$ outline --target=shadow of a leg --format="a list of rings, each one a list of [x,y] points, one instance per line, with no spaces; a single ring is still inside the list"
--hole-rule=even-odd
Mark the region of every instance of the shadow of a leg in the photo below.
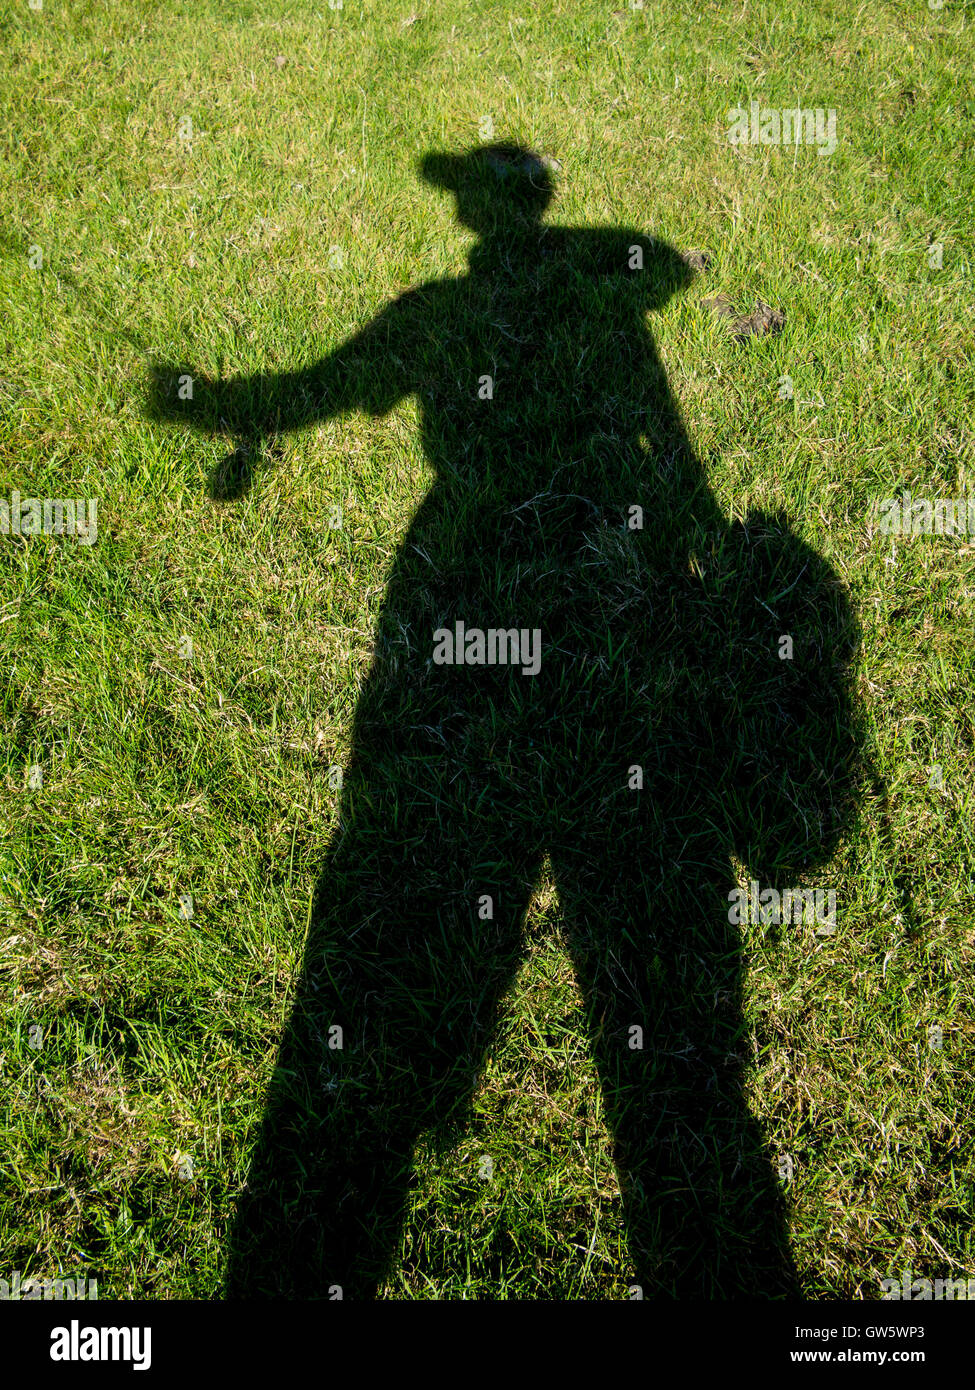
[[[747,1106],[741,1081],[749,1042],[741,1011],[742,950],[738,932],[727,923],[729,873],[718,864],[704,868],[704,843],[666,841],[675,856],[686,853],[689,863],[648,849],[645,835],[617,836],[612,858],[562,853],[555,873],[568,919],[573,956],[588,1007],[597,1067],[618,1169],[635,1284],[646,1297],[725,1299],[745,1296],[773,1298],[797,1292],[784,1215],[771,1158]]]
[[[473,816],[467,780],[456,778],[450,760],[390,759],[368,777],[355,765],[347,781],[343,818],[347,826],[321,879],[300,983],[273,1077],[263,1122],[232,1238],[225,1293],[232,1298],[253,1296],[309,1299],[374,1297],[398,1248],[416,1141],[426,1131],[455,1127],[464,1116],[496,1018],[497,1004],[515,969],[519,921],[526,901],[529,870],[516,867],[514,848],[491,841],[491,826]],[[482,894],[492,895],[493,918],[481,920],[477,904]],[[486,858],[475,854],[475,836],[487,835]]]

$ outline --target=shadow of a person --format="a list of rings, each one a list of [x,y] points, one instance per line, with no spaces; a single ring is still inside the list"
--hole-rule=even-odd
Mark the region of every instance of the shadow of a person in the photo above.
[[[849,679],[857,632],[836,576],[778,520],[759,516],[732,525],[718,508],[687,438],[644,318],[691,281],[686,262],[670,247],[630,229],[569,229],[541,221],[553,187],[544,162],[515,145],[424,158],[423,177],[456,195],[459,219],[478,234],[466,275],[409,290],[336,352],[302,371],[199,383],[192,404],[176,401],[171,371],[158,374],[157,411],[228,429],[250,443],[225,494],[244,490],[259,441],[354,408],[382,416],[407,394],[419,397],[424,447],[437,473],[397,556],[355,722],[337,833],[317,888],[303,966],[230,1244],[229,1296],[375,1297],[401,1244],[417,1139],[461,1133],[503,999],[520,961],[523,916],[547,854],[586,1011],[620,1182],[631,1267],[612,1276],[648,1296],[783,1297],[797,1289],[774,1164],[742,1095],[750,1039],[742,1018],[742,943],[728,900],[744,867],[768,887],[825,862],[849,820],[858,742]],[[402,1259],[422,1268],[424,1256],[406,1240]],[[506,1240],[500,1235],[492,1254],[503,1272]],[[787,925],[816,943],[814,924]],[[562,1296],[539,1278],[538,1297]]]

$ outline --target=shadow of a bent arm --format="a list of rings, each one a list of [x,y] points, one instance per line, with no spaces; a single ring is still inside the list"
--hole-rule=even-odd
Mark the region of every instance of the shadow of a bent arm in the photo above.
[[[791,886],[797,877],[826,864],[854,825],[865,768],[865,737],[855,689],[855,664],[861,636],[848,593],[832,567],[789,530],[784,518],[753,515],[732,527],[730,539],[739,586],[728,636],[730,689],[726,741],[724,794],[717,799],[728,815],[726,833],[736,855],[764,886]]]

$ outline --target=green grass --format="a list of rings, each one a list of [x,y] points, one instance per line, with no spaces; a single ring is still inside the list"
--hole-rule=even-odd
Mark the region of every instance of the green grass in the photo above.
[[[0,536],[0,680],[3,759],[0,1239],[10,1271],[96,1275],[101,1298],[219,1298],[235,1250],[268,1294],[283,1271],[247,1250],[234,1217],[248,1175],[280,1180],[282,1211],[313,1211],[386,1133],[411,1157],[404,1226],[376,1213],[369,1240],[396,1239],[380,1292],[399,1298],[626,1298],[633,1282],[673,1293],[699,1232],[667,1233],[675,1212],[703,1211],[726,1261],[706,1292],[756,1291],[732,1266],[750,1219],[713,1176],[688,1181],[633,1226],[625,1217],[613,1141],[620,1125],[654,1136],[668,1182],[697,1147],[727,1154],[747,1130],[740,1197],[778,1185],[797,1282],[807,1297],[877,1298],[882,1276],[974,1277],[973,1222],[973,617],[970,538],[881,536],[870,509],[896,492],[956,497],[972,489],[972,4],[894,1],[849,15],[835,5],[701,4],[389,4],[45,3],[40,13],[17,1],[3,15],[0,496],[98,498],[98,543]],[[672,506],[636,540],[606,523],[581,567],[558,548],[581,522],[570,510],[542,517],[538,555],[518,552],[544,630],[583,634],[599,675],[592,687],[509,676],[525,706],[513,716],[499,685],[443,682],[435,709],[411,682],[410,627],[468,597],[504,594],[513,563],[493,517],[541,490],[531,469],[566,415],[536,420],[522,459],[517,418],[504,429],[511,465],[445,518],[422,512],[438,458],[415,395],[383,413],[314,414],[290,386],[411,286],[463,276],[475,239],[416,168],[428,151],[463,151],[486,136],[492,131],[560,161],[550,225],[632,229],[681,250],[707,248],[712,264],[647,317],[692,452],[652,485]],[[744,925],[732,957],[717,862],[733,846],[733,872],[836,889],[838,930]],[[726,111],[751,102],[837,109],[838,149],[729,146]],[[479,303],[468,335],[408,334],[402,352],[413,378],[469,373],[511,341]],[[334,1170],[316,1171],[314,984],[347,1021],[341,1074],[328,1078]],[[571,361],[574,279],[514,302],[535,335],[521,365]],[[838,690],[861,745],[853,808],[813,776]],[[828,855],[801,813],[773,854],[762,840],[770,769],[795,758]],[[714,294],[786,308],[782,334],[738,345],[701,301]],[[455,934],[486,882],[502,894],[533,835],[518,912],[500,917],[497,942]],[[644,485],[631,455],[614,475],[594,456],[563,490],[621,508]],[[749,727],[765,780],[704,780],[719,766],[707,738]],[[587,381],[630,402],[639,394],[610,322]],[[787,629],[797,633],[795,670],[739,683],[743,658]],[[639,825],[606,805],[629,761],[649,768]],[[451,730],[450,758],[410,784],[396,759],[432,756],[418,725]],[[548,756],[543,787],[508,805],[531,728]],[[652,1004],[644,1072],[634,1075],[616,1030]],[[761,629],[759,608],[806,557],[806,584]],[[265,1124],[271,1105],[298,1104],[290,1160]],[[343,803],[357,839],[379,858],[345,863],[335,845]],[[404,541],[425,531],[444,545],[433,581]],[[178,420],[170,382],[184,368],[199,382],[190,420]],[[643,632],[648,593],[668,620],[619,656],[613,634]],[[651,744],[628,756],[638,695],[656,723]],[[664,408],[645,428],[653,458],[678,429]],[[595,827],[607,857],[575,865],[575,840]],[[836,634],[857,643],[851,692],[837,666]],[[442,463],[465,448],[467,417],[444,427]],[[329,1231],[301,1257],[329,1284]],[[811,704],[813,723],[781,735],[791,697]],[[373,897],[369,931],[354,938],[346,908]],[[409,1085],[416,1059],[435,1068],[422,1105]],[[702,1054],[686,1074],[672,1060],[691,1038]],[[354,382],[381,400],[372,356]],[[729,818],[705,847],[704,818],[717,808]],[[272,1083],[280,1044],[299,1069]],[[736,647],[728,613],[756,618]],[[585,995],[586,972],[619,988]]]

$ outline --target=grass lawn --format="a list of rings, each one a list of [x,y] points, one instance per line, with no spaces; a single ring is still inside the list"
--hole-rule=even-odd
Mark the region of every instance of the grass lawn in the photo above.
[[[0,1274],[96,1276],[102,1299],[208,1299],[239,1291],[309,1297],[600,1299],[685,1295],[877,1299],[882,1277],[974,1277],[975,945],[972,535],[882,533],[882,499],[973,496],[973,4],[894,0],[872,7],[707,0],[460,4],[457,0],[193,0],[12,0],[1,17],[0,498],[97,499],[97,537],[0,534],[0,678],[3,790],[0,908]],[[505,212],[520,171],[473,187],[479,235],[438,180],[454,156],[497,141],[535,150],[553,195],[538,224]],[[540,674],[430,664],[434,628],[492,622],[542,632]],[[836,926],[727,920],[728,891],[748,883],[835,892]],[[836,146],[730,142],[731,109],[835,111]],[[782,331],[738,340],[707,301],[721,295],[742,316],[761,302],[786,311]]]

